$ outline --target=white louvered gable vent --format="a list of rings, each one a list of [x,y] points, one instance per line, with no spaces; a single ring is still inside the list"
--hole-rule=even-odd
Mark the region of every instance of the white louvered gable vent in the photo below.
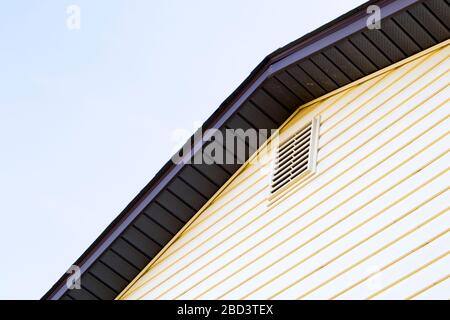
[[[319,128],[320,122],[318,117],[315,118],[290,138],[285,141],[278,147],[271,187],[271,193],[274,194],[292,181],[297,180],[310,174],[315,172],[317,153]]]

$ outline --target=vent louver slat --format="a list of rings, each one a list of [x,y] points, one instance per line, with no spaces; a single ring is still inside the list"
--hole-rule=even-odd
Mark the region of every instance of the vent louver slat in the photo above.
[[[290,138],[279,146],[275,163],[271,189],[272,194],[283,188],[285,186],[291,181],[299,177],[315,171],[315,163],[317,152],[317,146],[319,122],[319,118],[315,118]]]

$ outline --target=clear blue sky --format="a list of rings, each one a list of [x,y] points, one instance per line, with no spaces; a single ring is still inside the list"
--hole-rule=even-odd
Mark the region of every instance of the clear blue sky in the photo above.
[[[0,209],[1,221],[0,244],[0,299],[39,299],[121,211],[170,157],[174,148],[174,134],[194,132],[195,124],[203,122],[267,54],[311,31],[364,2],[360,0],[332,1],[327,0],[239,1],[224,1],[72,0],[16,0],[3,2],[0,6]],[[66,7],[76,3],[81,9],[81,30],[68,30]]]

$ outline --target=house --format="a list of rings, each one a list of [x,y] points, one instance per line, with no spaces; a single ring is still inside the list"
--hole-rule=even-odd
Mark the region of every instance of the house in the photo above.
[[[68,289],[67,280],[72,274],[66,274],[44,295],[43,299],[366,299],[448,299],[450,290],[449,270],[450,216],[448,205],[449,193],[449,155],[450,7],[446,0],[383,0],[368,2],[269,55],[219,107],[198,132],[187,144],[188,148],[169,161],[74,264],[81,269],[81,289]],[[381,14],[380,28],[370,25],[369,5]]]

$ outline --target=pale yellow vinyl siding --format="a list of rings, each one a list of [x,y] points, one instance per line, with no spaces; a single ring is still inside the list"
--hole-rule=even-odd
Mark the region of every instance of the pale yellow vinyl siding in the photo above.
[[[450,46],[446,43],[415,57],[303,107],[281,127],[278,139],[284,141],[314,117],[320,116],[320,133],[316,172],[308,177],[292,181],[287,188],[271,197],[270,190],[277,138],[261,148],[257,157],[246,164],[233,178],[193,219],[189,224],[119,297],[125,299],[408,299],[450,298],[450,245],[449,180],[449,85]]]

